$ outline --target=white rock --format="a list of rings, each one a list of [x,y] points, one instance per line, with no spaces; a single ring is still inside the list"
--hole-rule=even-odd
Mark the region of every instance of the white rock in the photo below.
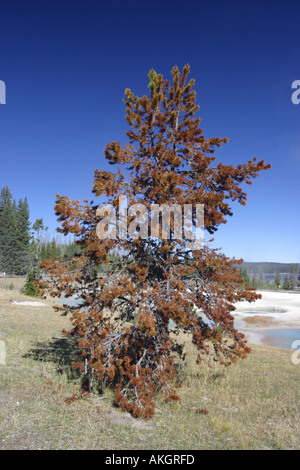
[[[39,307],[43,307],[48,306],[42,302],[34,301],[25,301],[21,302],[13,301],[12,303],[16,305],[28,306],[32,306],[35,307],[35,306]]]

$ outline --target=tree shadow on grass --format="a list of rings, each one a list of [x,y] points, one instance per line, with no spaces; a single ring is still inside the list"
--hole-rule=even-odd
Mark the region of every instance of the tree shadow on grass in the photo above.
[[[30,351],[23,356],[24,357],[43,362],[51,362],[55,364],[57,368],[56,369],[59,374],[65,373],[70,380],[77,378],[79,374],[77,370],[72,369],[72,364],[83,359],[79,356],[80,351],[78,346],[76,337],[72,337],[65,335],[59,338],[53,338],[51,342],[38,341]]]

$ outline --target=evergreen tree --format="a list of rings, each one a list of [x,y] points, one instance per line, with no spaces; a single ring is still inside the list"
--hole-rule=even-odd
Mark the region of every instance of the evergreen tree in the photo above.
[[[41,219],[36,219],[32,226],[33,238],[32,248],[34,260],[34,264],[37,266],[41,260],[46,259],[47,259],[47,257],[45,253],[45,249],[43,249],[43,256],[45,256],[45,258],[41,258],[41,253],[43,244],[42,241],[42,237],[44,233],[48,230],[48,227],[44,225],[43,218],[39,218]]]
[[[294,265],[293,265],[292,265],[290,273],[290,280],[289,278],[290,284],[290,289],[293,290],[295,289],[296,285],[295,267]]]
[[[8,187],[6,185],[5,187],[1,189],[0,198],[0,214],[2,213],[7,203],[12,200],[12,195]]]
[[[273,284],[271,284],[269,279],[268,278],[265,284],[265,289],[272,289],[274,287],[275,288],[276,286],[275,285],[273,286]]]
[[[45,262],[43,266],[49,273],[50,279],[39,284],[42,289],[54,296],[78,294],[83,301],[78,309],[65,305],[60,308],[66,314],[70,313],[73,326],[71,334],[77,337],[83,362],[79,361],[75,365],[83,374],[83,392],[92,392],[106,384],[114,387],[116,403],[136,417],[150,417],[154,412],[154,395],[160,391],[166,402],[179,399],[175,389],[178,385],[178,353],[182,358],[186,342],[181,339],[184,334],[189,335],[193,345],[197,350],[197,364],[201,364],[206,355],[226,366],[245,356],[250,352],[243,335],[235,329],[233,315],[234,303],[243,300],[253,301],[261,297],[241,279],[235,265],[243,260],[230,259],[207,246],[189,252],[187,237],[178,239],[173,227],[168,238],[161,234],[155,238],[134,236],[99,239],[97,229],[99,221],[98,209],[87,202],[81,204],[65,196],[57,195],[55,210],[62,224],[61,233],[74,235],[83,250],[80,256],[68,261]],[[120,167],[116,173],[96,170],[93,188],[96,197],[106,196],[107,202],[118,208],[119,196],[125,195],[130,205],[141,204],[148,210],[147,222],[152,226],[149,210],[153,204],[174,206],[205,204],[204,222],[206,230],[211,234],[232,215],[230,200],[246,204],[246,195],[239,186],[244,182],[248,183],[269,166],[255,159],[237,167],[215,162],[214,150],[222,145],[227,139],[205,137],[200,126],[200,117],[194,116],[200,107],[195,102],[194,80],[186,82],[190,66],[185,66],[181,75],[177,66],[172,69],[172,83],[153,70],[149,74],[150,96],[136,97],[128,88],[125,93],[126,116],[130,129],[127,133],[130,143],[124,147],[116,141],[106,145],[105,156],[109,163],[119,165],[130,172],[130,185]],[[100,275],[96,268],[105,264],[110,266],[107,273]],[[116,259],[115,253],[127,253],[120,259]]]
[[[6,185],[1,189],[0,196],[0,269],[8,274],[23,275],[27,273],[33,266],[33,262],[36,248],[36,244],[32,239],[29,216],[29,205],[26,197],[19,200],[17,205],[9,189]],[[36,229],[40,231],[45,228],[41,219],[37,219],[36,224]]]
[[[289,290],[291,289],[291,285],[290,280],[288,276],[289,275],[286,275],[283,283],[283,289],[285,290]]]
[[[246,268],[240,268],[240,276],[243,280],[244,278],[245,283],[250,284],[250,278],[249,276]]]
[[[259,284],[256,273],[255,272],[251,281],[251,285],[256,288],[260,287],[259,286]]]
[[[64,255],[64,259],[72,258],[79,254],[80,254],[80,246],[75,243],[76,242],[72,242],[66,245],[65,244],[64,252],[63,257]]]
[[[54,237],[51,242],[46,242],[41,244],[38,250],[38,256],[40,261],[44,261],[48,259],[59,259],[62,255],[62,248],[60,244],[59,245]]]
[[[258,281],[258,288],[260,289],[264,289],[265,287],[265,285],[263,273],[261,270]]]
[[[23,275],[27,272],[32,262],[32,255],[30,243],[31,238],[30,233],[29,208],[26,196],[24,200],[20,199],[17,208],[16,216],[17,228],[17,253],[15,270],[15,274]]]
[[[34,268],[28,272],[25,284],[21,291],[23,293],[26,295],[31,296],[36,296],[38,295],[37,288],[35,284],[40,275],[40,271],[38,268]]]
[[[17,223],[16,216],[17,210],[15,201],[12,198],[10,191],[7,186],[1,190],[0,203],[0,264],[2,271],[6,272],[10,274],[14,274],[16,269],[17,261],[18,244],[17,235]]]
[[[54,237],[51,243],[51,258],[54,259],[59,259],[61,256],[61,249],[59,245],[56,242],[56,241]]]
[[[281,284],[281,276],[279,271],[276,271],[275,279],[274,282],[277,288],[280,288]]]
[[[5,216],[5,210],[9,202],[10,204],[12,200],[12,196],[10,191],[8,187],[6,185],[5,187],[1,189],[0,198],[0,268],[3,272],[4,270],[3,264],[4,262],[3,255],[4,257],[5,234],[6,225]]]

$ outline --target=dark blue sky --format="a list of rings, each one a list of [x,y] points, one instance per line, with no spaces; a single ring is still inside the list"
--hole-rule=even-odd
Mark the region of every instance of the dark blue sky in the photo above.
[[[241,257],[249,261],[299,261],[300,141],[300,105],[291,104],[292,82],[300,79],[300,3],[295,1],[152,1],[47,1],[27,1],[1,0],[0,55],[0,80],[5,81],[7,89],[7,105],[0,105],[0,145],[1,169],[0,186],[8,185],[16,199],[28,195],[32,220],[41,216],[53,233],[57,225],[53,207],[56,192],[78,199],[90,198],[94,169],[108,169],[103,153],[106,143],[116,139],[125,142],[126,125],[123,99],[125,87],[131,88],[137,95],[147,93],[148,73],[151,67],[168,78],[175,63],[181,68],[187,62],[191,67],[191,76],[196,79],[196,90],[205,137],[228,136],[230,142],[217,152],[217,160],[237,165],[255,156],[272,164],[272,169],[262,174],[248,187],[248,205],[244,207],[234,205],[234,215],[215,237],[216,243],[229,256]]]

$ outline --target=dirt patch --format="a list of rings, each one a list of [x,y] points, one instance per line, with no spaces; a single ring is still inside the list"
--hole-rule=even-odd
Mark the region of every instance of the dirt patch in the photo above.
[[[109,416],[109,419],[111,423],[118,426],[122,425],[125,426],[129,426],[138,429],[151,430],[153,429],[153,425],[148,422],[144,420],[138,420],[133,418],[130,414],[116,411],[112,411]]]
[[[7,394],[5,392],[1,391],[0,392],[0,405],[3,406],[9,402],[9,398]]]
[[[270,316],[252,315],[252,316],[244,318],[243,319],[243,323],[244,321],[247,326],[264,327],[270,327],[277,326],[281,323]]]

